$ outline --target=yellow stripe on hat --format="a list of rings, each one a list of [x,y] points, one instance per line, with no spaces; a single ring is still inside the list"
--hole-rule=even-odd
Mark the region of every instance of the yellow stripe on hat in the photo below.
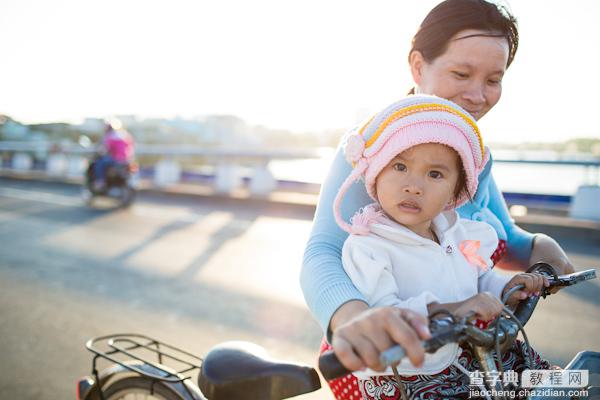
[[[473,121],[472,118],[460,111],[447,105],[435,103],[423,103],[404,107],[392,113],[389,117],[385,119],[365,145],[366,149],[375,142],[388,125],[398,119],[421,112],[430,111],[444,111],[458,116],[471,126],[477,135],[481,151],[482,157],[485,153],[484,146],[480,131],[477,126]],[[363,135],[364,131],[374,118],[372,118],[360,129],[359,134]]]
[[[377,115],[378,114],[375,114],[365,123],[359,131],[359,135],[362,136],[366,128],[373,120]]]

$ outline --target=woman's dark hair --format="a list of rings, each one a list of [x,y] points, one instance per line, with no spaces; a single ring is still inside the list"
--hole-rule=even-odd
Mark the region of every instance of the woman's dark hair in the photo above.
[[[439,4],[430,11],[421,24],[412,41],[412,47],[409,53],[409,58],[413,51],[419,51],[427,62],[430,63],[445,52],[452,37],[457,33],[464,30],[471,29],[484,31],[495,37],[504,37],[508,40],[509,50],[507,68],[512,63],[518,47],[518,35],[517,22],[513,15],[503,6],[483,0],[446,0]]]

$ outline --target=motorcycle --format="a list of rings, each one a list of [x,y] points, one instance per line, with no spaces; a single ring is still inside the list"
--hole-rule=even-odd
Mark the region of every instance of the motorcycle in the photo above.
[[[135,180],[135,174],[137,171],[137,165],[135,162],[114,164],[107,167],[104,184],[102,187],[96,187],[95,182],[94,166],[100,157],[97,155],[93,162],[90,163],[86,171],[85,181],[82,188],[82,197],[88,206],[92,206],[95,198],[100,197],[105,197],[112,198],[118,201],[121,207],[127,207],[131,205],[136,195]]]
[[[314,368],[299,363],[272,359],[260,345],[244,342],[228,342],[217,345],[202,358],[178,347],[138,333],[95,337],[86,342],[86,347],[92,354],[92,373],[77,380],[76,393],[78,400],[158,399],[165,400],[281,400],[318,390],[321,386],[318,373]],[[596,271],[592,269],[559,276],[549,264],[537,263],[529,270],[547,274],[551,287],[545,288],[540,297],[531,297],[521,301],[514,313],[505,307],[502,315],[486,328],[481,328],[465,319],[458,319],[451,315],[431,316],[430,327],[433,336],[422,343],[426,351],[432,353],[446,344],[455,342],[472,348],[484,372],[488,375],[499,376],[496,358],[501,359],[502,352],[512,346],[519,332],[523,332],[525,341],[529,345],[523,326],[534,312],[540,298],[551,294],[552,287],[570,286],[596,278]],[[578,390],[564,396],[546,395],[544,390],[529,390],[519,387],[520,397],[531,400],[570,399],[582,398],[572,393],[586,393],[585,398],[598,398],[599,392],[597,382],[600,370],[600,352],[582,351],[564,369],[577,371],[588,370],[590,381]],[[323,376],[329,380],[345,376],[351,372],[344,367],[333,352],[322,354],[319,360],[319,368]],[[485,380],[480,388],[487,398],[496,400],[505,399],[503,392],[518,391],[497,380],[492,382]],[[393,367],[405,357],[405,350],[399,346],[394,346],[380,354],[382,364]],[[524,288],[516,285],[505,297],[506,301],[514,291]],[[109,362],[109,367],[99,368],[101,362]]]

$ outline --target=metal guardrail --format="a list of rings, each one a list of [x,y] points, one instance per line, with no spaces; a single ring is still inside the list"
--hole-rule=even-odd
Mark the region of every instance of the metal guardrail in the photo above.
[[[586,177],[585,181],[589,184],[598,186],[600,183],[600,159],[590,160],[540,160],[518,159],[498,159],[494,158],[494,163],[511,164],[545,165],[575,167],[585,167]]]
[[[189,156],[198,156],[214,158],[238,158],[281,159],[309,159],[320,158],[319,153],[315,150],[282,149],[238,148],[231,146],[227,148],[184,145],[156,144],[137,144],[135,150],[137,155]],[[0,141],[0,151],[17,152],[78,154],[91,154],[96,151],[94,147],[83,147],[77,144],[70,144],[64,145],[48,142],[30,142]]]
[[[136,154],[143,155],[186,156],[199,156],[220,158],[225,157],[241,157],[279,159],[309,159],[320,158],[320,154],[315,150],[281,149],[270,149],[234,148],[206,147],[195,145],[147,144],[137,144],[136,149]],[[0,151],[19,152],[39,152],[73,154],[90,154],[96,151],[91,147],[86,148],[76,144],[68,144],[64,145],[50,142],[34,142],[0,141]],[[579,166],[600,168],[600,158],[587,160],[571,160],[567,159],[549,160],[515,159],[502,159],[494,158],[494,162],[501,163],[532,164],[574,166]]]
[[[229,193],[242,185],[242,179],[238,167],[251,165],[252,172],[249,181],[250,194],[264,196],[270,194],[279,185],[269,168],[269,160],[287,160],[316,159],[321,157],[317,150],[279,149],[271,150],[247,148],[217,148],[183,145],[153,145],[141,144],[136,147],[136,156],[159,156],[160,160],[153,165],[153,184],[158,187],[164,187],[181,182],[183,173],[178,159],[186,157],[201,157],[215,166],[213,185],[216,192]],[[56,177],[81,177],[87,164],[86,156],[95,152],[95,148],[81,146],[77,144],[60,145],[48,142],[20,142],[0,141],[0,153],[14,153],[10,158],[9,169],[17,171],[27,171],[34,168],[34,159],[41,159],[47,174]],[[584,167],[587,175],[586,183],[580,185],[576,193],[569,202],[570,215],[582,219],[600,220],[600,210],[597,205],[600,194],[600,159],[582,160],[560,160],[494,159],[496,163],[565,166],[574,167]]]
[[[229,193],[242,184],[239,166],[245,166],[252,170],[249,187],[252,194],[261,196],[268,195],[278,186],[268,166],[270,160],[293,160],[314,159],[322,157],[317,150],[245,148],[231,146],[223,148],[183,145],[138,144],[135,149],[136,157],[141,158],[145,156],[158,156],[159,161],[153,160],[153,182],[155,186],[164,187],[181,182],[182,172],[179,160],[188,157],[202,158],[204,163],[215,165],[214,187],[217,192]],[[9,160],[1,160],[0,167],[20,172],[29,171],[35,168],[39,169],[41,163],[48,176],[59,177],[81,178],[92,154],[96,152],[96,146],[74,144],[63,144],[48,142],[30,142],[0,141],[0,153],[11,153]]]
[[[596,160],[540,160],[518,159],[498,159],[494,158],[493,162],[504,163],[521,163],[530,164],[553,165],[560,165],[592,167],[600,168],[600,159]]]

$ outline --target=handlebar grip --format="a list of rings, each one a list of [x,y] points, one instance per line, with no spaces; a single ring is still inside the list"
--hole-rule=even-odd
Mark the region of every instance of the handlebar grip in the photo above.
[[[396,345],[384,351],[380,355],[380,362],[385,366],[390,366],[396,364],[406,356],[406,353],[400,345]]]
[[[342,377],[352,372],[344,367],[339,360],[333,351],[329,351],[322,354],[319,358],[319,369],[326,380],[331,380]]]
[[[514,312],[515,316],[523,326],[526,324],[531,317],[539,301],[540,297],[536,296],[522,301],[518,304]]]

